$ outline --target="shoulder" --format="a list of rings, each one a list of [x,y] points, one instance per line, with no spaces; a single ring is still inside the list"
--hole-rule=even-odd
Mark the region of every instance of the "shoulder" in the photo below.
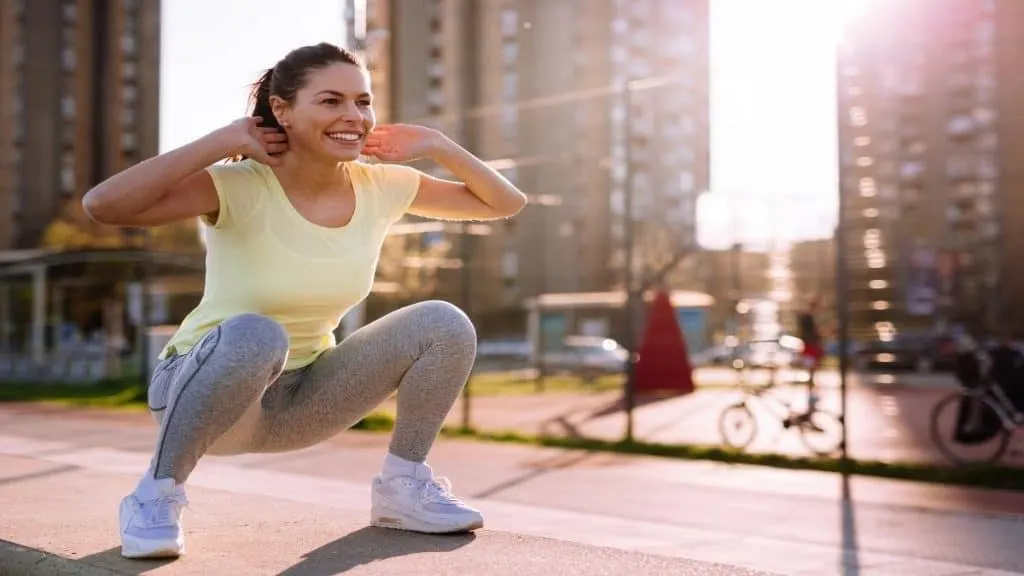
[[[360,161],[349,162],[350,175],[354,178],[383,192],[403,191],[411,187],[418,187],[419,183],[420,171],[412,167],[400,164],[378,163],[372,163]]]
[[[258,209],[269,188],[272,174],[270,168],[250,159],[240,161],[215,164],[206,168],[213,182],[219,201],[219,206],[216,218],[203,217],[206,223],[220,229],[245,221]]]
[[[206,169],[218,187],[223,186],[231,187],[239,185],[257,185],[266,183],[266,172],[269,168],[251,159],[214,164]]]
[[[357,186],[368,191],[380,219],[394,223],[403,216],[415,199],[419,188],[421,172],[413,167],[397,164],[356,162],[352,162],[348,165],[350,175]]]

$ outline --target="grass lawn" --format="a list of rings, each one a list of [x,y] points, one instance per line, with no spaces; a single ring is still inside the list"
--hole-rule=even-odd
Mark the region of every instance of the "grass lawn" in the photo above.
[[[482,396],[531,394],[538,392],[538,386],[533,378],[522,376],[522,372],[489,372],[475,374],[470,378],[469,386],[471,395]],[[587,382],[580,378],[567,375],[553,375],[544,378],[540,389],[544,392],[593,392],[622,389],[623,377],[619,375],[613,375],[603,376],[591,382]]]
[[[107,408],[128,408],[141,409],[145,407],[146,391],[136,377],[116,380],[108,380],[88,385],[78,385],[39,383],[0,383],[0,402],[44,402],[70,406],[87,406]]]

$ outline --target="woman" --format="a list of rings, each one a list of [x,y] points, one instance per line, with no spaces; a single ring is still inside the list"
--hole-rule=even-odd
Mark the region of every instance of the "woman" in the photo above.
[[[318,443],[351,426],[397,390],[397,424],[380,474],[372,480],[371,524],[430,533],[467,531],[483,526],[482,514],[453,497],[445,480],[435,478],[424,460],[467,379],[475,357],[476,337],[471,321],[453,305],[437,301],[421,302],[393,312],[336,343],[332,334],[344,314],[369,294],[382,243],[390,225],[407,213],[442,219],[498,219],[513,216],[526,204],[525,196],[498,173],[435,130],[413,125],[376,126],[367,70],[352,53],[327,43],[296,49],[264,74],[254,89],[252,114],[182,147],[133,166],[97,185],[82,200],[87,213],[99,223],[128,226],[152,226],[199,216],[208,227],[205,295],[161,353],[149,387],[149,406],[160,429],[150,467],[119,507],[123,557],[176,557],[184,552],[181,518],[186,499],[184,485],[201,456],[294,450]],[[359,163],[361,153],[389,163],[429,157],[462,182],[437,179],[404,165]]]

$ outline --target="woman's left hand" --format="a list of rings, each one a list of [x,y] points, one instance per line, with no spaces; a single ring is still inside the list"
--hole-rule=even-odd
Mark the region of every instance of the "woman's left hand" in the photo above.
[[[407,124],[390,124],[377,126],[367,137],[362,153],[386,162],[403,162],[415,160],[429,155],[445,138],[439,131],[422,126]]]

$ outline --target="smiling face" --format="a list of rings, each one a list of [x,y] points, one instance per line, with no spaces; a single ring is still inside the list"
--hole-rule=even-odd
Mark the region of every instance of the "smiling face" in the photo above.
[[[303,84],[296,92],[291,102],[277,96],[271,96],[271,105],[275,116],[287,132],[291,151],[341,161],[350,161],[358,158],[363,148],[366,138],[375,125],[368,74],[363,68],[349,63],[339,62],[309,72]]]

